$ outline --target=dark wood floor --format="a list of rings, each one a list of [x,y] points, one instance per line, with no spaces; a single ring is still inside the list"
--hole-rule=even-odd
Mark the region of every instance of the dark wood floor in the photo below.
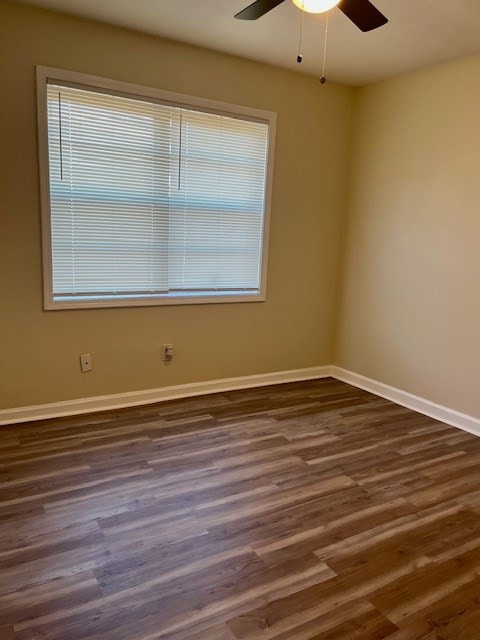
[[[222,394],[109,413],[0,428],[0,640],[271,640],[479,640],[480,632],[480,439],[331,379]]]

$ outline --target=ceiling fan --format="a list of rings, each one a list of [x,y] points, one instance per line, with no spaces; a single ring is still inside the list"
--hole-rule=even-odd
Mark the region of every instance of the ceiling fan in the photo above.
[[[368,0],[291,0],[295,5],[304,11],[312,13],[322,13],[336,6],[363,32],[371,31],[386,24],[389,20]],[[285,1],[283,0],[257,0],[235,15],[235,18],[245,20],[256,20]]]

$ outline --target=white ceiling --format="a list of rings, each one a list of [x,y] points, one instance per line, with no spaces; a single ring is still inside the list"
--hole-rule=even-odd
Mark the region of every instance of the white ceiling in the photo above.
[[[233,15],[249,4],[253,0],[19,0],[28,4],[41,6],[190,43],[319,76],[321,72],[324,16],[305,14],[304,30],[303,63],[299,66],[296,61],[298,46],[301,12],[288,0],[256,22],[234,20]],[[362,33],[337,9],[330,11],[327,63],[327,76],[329,80],[356,86],[371,83],[406,71],[429,66],[480,52],[480,0],[375,0],[375,4],[390,20],[386,26],[369,33]]]

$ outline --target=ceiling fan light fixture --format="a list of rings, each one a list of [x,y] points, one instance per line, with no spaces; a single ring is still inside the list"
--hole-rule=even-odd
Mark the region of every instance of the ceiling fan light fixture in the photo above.
[[[306,12],[313,13],[322,13],[327,11],[331,9],[339,4],[340,0],[292,0],[293,4],[300,9]]]

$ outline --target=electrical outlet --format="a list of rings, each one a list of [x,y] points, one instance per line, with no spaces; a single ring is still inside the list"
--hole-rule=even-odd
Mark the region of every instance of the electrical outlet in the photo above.
[[[93,367],[91,355],[88,353],[89,354],[84,354],[80,356],[80,362],[81,370],[83,373],[91,371]]]
[[[162,347],[162,360],[166,363],[170,363],[173,359],[173,344],[163,344]]]

